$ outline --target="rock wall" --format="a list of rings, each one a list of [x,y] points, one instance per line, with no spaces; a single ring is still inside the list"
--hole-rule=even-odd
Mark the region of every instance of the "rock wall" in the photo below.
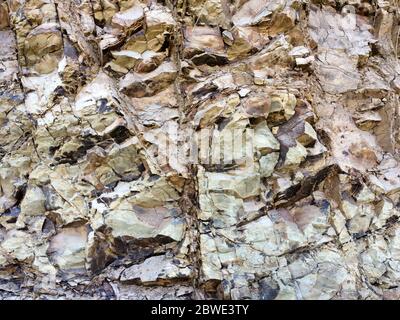
[[[67,0],[1,0],[0,11],[0,299],[400,299],[400,120],[399,10],[396,1],[326,0]]]

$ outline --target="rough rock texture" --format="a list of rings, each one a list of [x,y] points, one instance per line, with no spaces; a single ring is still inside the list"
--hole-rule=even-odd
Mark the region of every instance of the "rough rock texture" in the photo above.
[[[395,1],[327,0],[86,0],[0,0],[0,234],[0,299],[400,299],[400,120],[399,9]],[[186,156],[195,148],[200,157],[188,162]],[[246,152],[237,147],[239,140],[249,147]],[[169,156],[171,150],[179,151],[178,156]]]

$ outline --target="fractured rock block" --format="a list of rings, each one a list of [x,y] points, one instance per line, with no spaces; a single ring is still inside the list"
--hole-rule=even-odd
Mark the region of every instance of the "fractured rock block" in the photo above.
[[[165,62],[154,70],[150,72],[145,74],[135,73],[128,73],[125,77],[121,79],[120,84],[120,91],[129,96],[139,98],[153,95],[167,88],[174,80],[176,76],[177,72],[176,68],[174,64],[170,62]]]

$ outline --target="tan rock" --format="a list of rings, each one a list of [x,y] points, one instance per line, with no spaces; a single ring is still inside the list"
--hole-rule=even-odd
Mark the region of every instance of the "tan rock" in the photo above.
[[[176,264],[176,261],[173,261],[165,256],[155,256],[147,259],[142,263],[137,265],[133,265],[132,267],[125,269],[121,275],[121,281],[125,282],[128,281],[137,281],[143,284],[148,284],[163,283],[177,279],[185,280],[191,276],[191,272],[190,268],[182,266],[182,267]]]
[[[28,66],[32,66],[37,72],[47,74],[54,70],[57,66],[62,54],[62,41],[61,32],[57,29],[57,25],[52,23],[44,24],[37,27],[30,32],[25,39],[24,52]]]
[[[167,88],[174,80],[176,76],[177,71],[175,66],[170,62],[165,62],[153,71],[149,73],[145,74],[133,73],[128,73],[125,77],[121,79],[120,84],[120,91],[129,96],[136,97],[143,97],[153,95]]]
[[[33,186],[29,188],[28,189],[22,202],[21,203],[21,214],[32,216],[41,215],[45,213],[45,203],[46,199],[44,194],[40,187]]]
[[[63,228],[56,236],[52,238],[48,251],[48,253],[54,262],[61,270],[68,271],[81,270],[85,268],[85,250],[87,239],[87,230],[85,226],[75,228]]]
[[[0,1],[0,295],[0,299],[243,299],[362,299],[399,299],[400,255],[399,201],[400,197],[398,95],[400,90],[397,40],[398,30],[395,4],[388,1],[367,1],[223,0],[154,1],[130,0],[70,1]]]
[[[112,24],[116,25],[116,26],[128,29],[134,30],[140,27],[141,26],[141,22],[144,17],[144,15],[143,8],[139,6],[134,6],[126,10],[122,11],[121,11],[115,14],[112,18]]]

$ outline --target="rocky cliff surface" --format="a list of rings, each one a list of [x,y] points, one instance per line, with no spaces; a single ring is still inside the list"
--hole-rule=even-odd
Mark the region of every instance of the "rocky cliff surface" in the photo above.
[[[399,7],[396,1],[326,0],[87,0],[1,0],[0,13],[0,299],[400,299],[400,122]]]

